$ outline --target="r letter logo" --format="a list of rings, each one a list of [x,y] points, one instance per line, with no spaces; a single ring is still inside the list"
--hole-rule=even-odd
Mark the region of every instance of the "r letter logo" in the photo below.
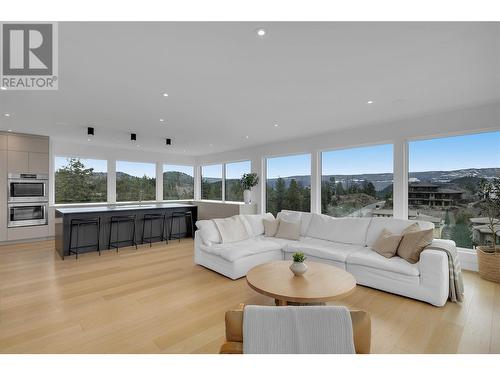
[[[2,44],[0,61],[1,67],[0,85],[10,90],[55,90],[58,88],[57,33],[57,23],[1,23],[1,39]]]

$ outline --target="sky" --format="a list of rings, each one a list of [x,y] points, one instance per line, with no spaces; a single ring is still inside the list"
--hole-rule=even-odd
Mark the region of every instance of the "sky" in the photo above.
[[[116,161],[116,172],[122,172],[128,174],[132,176],[139,177],[147,176],[151,178],[156,178],[156,165],[153,163],[143,163],[123,161]]]
[[[393,173],[393,144],[381,145],[347,149],[324,152],[322,154],[322,175],[329,175],[338,174],[342,175],[380,173]]]
[[[306,175],[311,175],[311,154],[300,154],[298,155],[294,155],[279,157],[267,158],[267,178],[273,178],[293,176]]]
[[[105,160],[87,159],[79,159],[86,167],[87,168],[94,168],[95,173],[96,172],[107,172],[107,161]],[[55,160],[55,170],[57,170],[67,165],[70,158],[64,157],[56,157]]]
[[[438,170],[451,170],[473,168],[500,168],[500,131],[477,134],[459,136],[420,141],[410,142],[409,147],[409,172],[416,172]]]

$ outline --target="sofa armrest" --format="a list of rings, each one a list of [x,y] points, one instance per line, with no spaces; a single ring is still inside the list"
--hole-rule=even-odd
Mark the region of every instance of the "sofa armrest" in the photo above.
[[[431,303],[437,306],[443,306],[447,301],[449,293],[449,280],[448,257],[446,252],[435,249],[425,249],[420,256],[419,266],[421,285],[432,291],[433,296],[433,300]]]

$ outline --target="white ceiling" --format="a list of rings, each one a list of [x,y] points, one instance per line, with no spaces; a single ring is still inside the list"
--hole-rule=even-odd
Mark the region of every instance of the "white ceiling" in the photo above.
[[[94,123],[96,134],[91,143],[116,147],[135,147],[129,140],[129,132],[136,132],[140,146],[147,150],[201,155],[327,132],[337,129],[485,103],[500,100],[500,23],[361,23],[251,22],[212,23],[188,22],[68,23],[59,23],[59,91],[0,91],[0,113],[12,113],[11,117],[0,116],[0,129],[39,134],[86,143],[86,127]],[[256,31],[260,26],[268,30],[265,38],[257,38]],[[173,147],[165,147],[165,136],[173,139]]]

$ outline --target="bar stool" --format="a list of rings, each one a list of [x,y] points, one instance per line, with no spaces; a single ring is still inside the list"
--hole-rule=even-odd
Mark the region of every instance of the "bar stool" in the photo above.
[[[144,214],[143,220],[142,243],[149,243],[151,248],[152,246],[152,239],[155,238],[160,238],[160,242],[164,240],[165,214],[156,214],[150,213],[152,214]],[[162,220],[161,229],[161,234],[157,236],[153,236],[153,221],[155,221],[156,220]],[[146,221],[149,221],[150,226],[149,237],[146,238],[145,233]]]
[[[136,215],[123,215],[121,216],[112,216],[110,220],[109,238],[108,247],[108,251],[112,247],[116,248],[117,253],[118,252],[120,243],[128,242],[132,242],[137,250],[136,235]],[[124,223],[133,223],[132,235],[130,239],[120,240],[119,234],[120,224]],[[116,232],[116,240],[112,242],[112,236],[113,224],[116,224],[117,229]]]
[[[100,252],[99,253],[99,257],[101,255],[99,238],[100,236],[100,217],[93,217],[95,218],[81,219],[71,219],[70,224],[69,248],[68,255],[75,254],[78,260],[79,249],[88,247],[93,246],[97,247],[96,251]],[[89,225],[96,225],[96,233],[97,241],[95,244],[85,245],[79,245],[79,238],[80,226],[87,226]],[[76,227],[76,246],[72,246],[72,242],[73,232],[74,227]],[[64,255],[63,258],[64,261]]]
[[[178,223],[177,228],[177,234],[174,234],[174,239],[178,239],[179,243],[180,242],[181,236],[181,220],[183,217],[185,221],[189,218],[190,223],[191,227],[191,233],[193,236],[194,232],[194,225],[193,221],[192,212],[190,211],[187,211],[183,212],[173,212],[171,216],[171,224],[170,228],[169,239],[172,239],[172,232],[174,224],[174,220],[178,219],[177,222]]]

